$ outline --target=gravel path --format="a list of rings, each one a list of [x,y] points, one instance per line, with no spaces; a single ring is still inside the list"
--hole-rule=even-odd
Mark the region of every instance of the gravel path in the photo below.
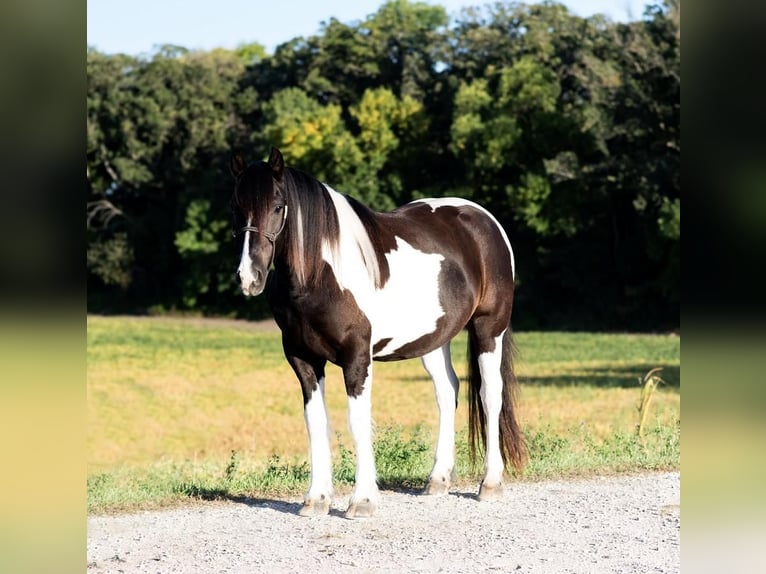
[[[338,497],[329,516],[309,518],[296,516],[301,500],[209,503],[165,511],[88,518],[88,573],[315,573],[373,572],[378,573],[436,572],[455,573],[496,572],[531,573],[680,573],[680,475],[676,472],[565,481],[509,484],[501,502],[478,503],[475,489],[459,489],[444,497],[431,497],[384,490],[376,517],[348,521],[341,516],[348,497]]]

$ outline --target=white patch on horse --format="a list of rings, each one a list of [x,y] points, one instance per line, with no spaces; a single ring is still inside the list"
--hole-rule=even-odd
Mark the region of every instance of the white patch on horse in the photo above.
[[[242,291],[246,295],[250,294],[249,287],[256,281],[252,271],[253,263],[250,254],[250,247],[251,231],[246,231],[244,239],[240,263],[237,271],[240,278]],[[248,219],[246,226],[251,226],[251,220]]]
[[[439,254],[424,253],[416,249],[400,237],[396,237],[396,249],[385,254],[390,272],[389,279],[381,289],[375,288],[375,279],[379,274],[376,253],[364,227],[356,214],[343,196],[328,188],[335,205],[339,220],[340,238],[337,250],[333,251],[326,243],[323,249],[323,259],[330,265],[341,289],[350,291],[360,309],[370,321],[372,333],[371,340],[372,344],[385,339],[391,339],[384,347],[375,353],[374,357],[387,356],[406,344],[435,331],[438,319],[444,315],[439,296],[439,278],[443,256]]]
[[[456,207],[467,206],[475,208],[479,210],[489,217],[496,225],[500,231],[503,238],[508,248],[510,255],[513,277],[515,280],[515,260],[512,247],[505,231],[495,217],[487,210],[483,207],[467,199],[454,197],[446,197],[442,198],[427,198],[415,200],[411,203],[416,203],[420,202],[428,204],[434,212],[440,207],[447,206]]]
[[[390,278],[381,290],[374,290],[371,297],[361,307],[372,325],[372,343],[386,339],[391,339],[375,356],[385,356],[392,353],[406,344],[435,331],[437,322],[444,314],[440,301],[439,278],[444,257],[439,254],[428,254],[417,250],[400,237],[396,237],[396,249],[386,254],[390,272]]]

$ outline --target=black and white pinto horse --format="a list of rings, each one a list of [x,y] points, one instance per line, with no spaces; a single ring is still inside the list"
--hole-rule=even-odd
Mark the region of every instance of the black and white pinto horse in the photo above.
[[[285,166],[281,153],[273,147],[268,161],[247,164],[241,155],[233,155],[229,166],[236,181],[232,202],[236,235],[242,242],[238,273],[244,294],[252,297],[264,292],[271,267],[274,272],[266,295],[282,334],[285,355],[300,382],[310,447],[311,480],[300,515],[327,514],[333,493],[328,419],[325,403],[325,364],[329,361],[342,367],[348,401],[348,419],[356,450],[355,485],[345,517],[372,516],[379,502],[373,447],[371,412],[372,360],[389,361],[420,357],[434,384],[439,413],[439,431],[434,464],[424,493],[438,495],[448,492],[455,464],[454,423],[459,383],[450,359],[450,341],[465,327],[469,335],[469,435],[472,454],[484,449],[484,474],[479,493],[480,501],[501,496],[504,469],[511,464],[520,472],[526,461],[526,447],[514,413],[516,382],[511,363],[510,322],[514,289],[514,257],[507,235],[491,213],[464,198],[420,199],[387,213],[376,213],[350,197],[337,192],[303,172]]]

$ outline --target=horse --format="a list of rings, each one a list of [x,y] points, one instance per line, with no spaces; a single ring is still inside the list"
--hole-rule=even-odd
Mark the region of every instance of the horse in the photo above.
[[[333,494],[331,450],[325,399],[325,367],[328,361],[341,367],[348,401],[348,420],[356,455],[355,483],[344,517],[372,517],[380,503],[374,456],[371,412],[372,362],[419,358],[433,382],[439,414],[438,433],[433,465],[423,494],[446,495],[455,477],[455,416],[459,384],[450,356],[450,342],[464,327],[468,331],[469,442],[472,461],[483,450],[484,468],[478,500],[494,500],[502,497],[504,472],[512,466],[520,473],[528,459],[525,441],[516,419],[517,383],[512,364],[511,318],[515,276],[513,249],[503,228],[485,208],[463,198],[419,199],[388,212],[377,212],[300,170],[286,166],[281,152],[272,146],[268,160],[248,163],[240,153],[233,153],[228,164],[235,181],[231,204],[234,221],[233,235],[241,241],[241,257],[237,271],[243,295],[253,297],[264,292],[282,335],[283,351],[301,386],[310,457],[310,484],[299,513],[302,517],[328,514]]]

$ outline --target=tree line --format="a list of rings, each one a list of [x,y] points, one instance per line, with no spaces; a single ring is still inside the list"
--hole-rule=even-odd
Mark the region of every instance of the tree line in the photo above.
[[[243,299],[234,275],[238,259],[231,236],[229,200],[233,185],[227,166],[231,150],[242,150],[252,160],[265,158],[273,144],[281,149],[288,163],[381,211],[428,195],[472,198],[493,212],[506,229],[514,248],[518,281],[514,320],[516,328],[653,330],[678,327],[680,300],[680,1],[670,0],[648,7],[642,18],[626,24],[572,15],[562,4],[498,2],[464,10],[450,19],[443,7],[405,0],[390,0],[361,22],[327,21],[316,36],[291,39],[269,54],[257,42],[229,50],[193,51],[167,44],[147,57],[87,51],[87,233],[88,307],[90,312],[187,312],[255,318],[266,315],[263,299]]]

